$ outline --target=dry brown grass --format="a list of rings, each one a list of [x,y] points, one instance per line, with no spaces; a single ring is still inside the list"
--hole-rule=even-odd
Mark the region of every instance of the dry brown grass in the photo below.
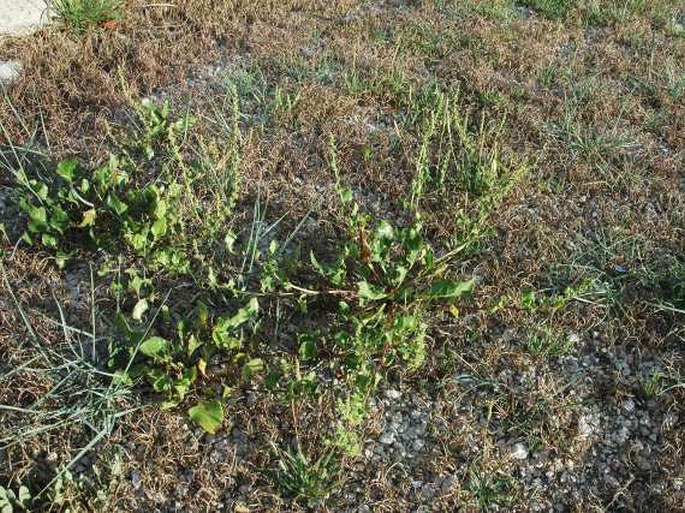
[[[100,161],[106,155],[111,131],[126,125],[130,111],[127,96],[165,98],[207,115],[198,125],[204,135],[215,130],[211,113],[229,83],[237,83],[241,73],[264,78],[264,103],[248,92],[241,99],[244,130],[243,186],[237,218],[247,220],[258,193],[268,205],[271,219],[288,214],[283,226],[291,230],[308,211],[316,221],[302,247],[317,246],[322,235],[335,236],[335,179],[329,165],[329,137],[337,141],[338,164],[368,210],[394,220],[404,220],[403,199],[410,195],[422,125],[411,119],[415,92],[434,81],[444,90],[460,91],[461,109],[493,127],[506,120],[495,142],[514,163],[525,163],[528,173],[488,216],[489,237],[455,266],[455,272],[476,275],[480,279],[475,300],[456,317],[438,311],[428,364],[415,375],[391,368],[387,383],[430,404],[429,448],[411,466],[405,461],[342,458],[339,489],[321,510],[351,511],[365,503],[374,511],[407,511],[422,506],[435,511],[530,511],[533,504],[568,506],[566,511],[647,510],[677,511],[685,507],[683,492],[683,388],[648,398],[639,383],[646,364],[656,362],[682,384],[683,316],[654,307],[667,299],[671,268],[685,256],[685,200],[682,171],[685,167],[684,38],[667,34],[659,20],[679,12],[667,2],[655,2],[625,20],[603,26],[588,24],[588,3],[581,1],[564,22],[537,15],[502,20],[482,9],[505,4],[484,0],[442,11],[436,2],[289,1],[271,2],[184,0],[166,8],[129,1],[125,19],[113,30],[99,30],[79,38],[53,26],[26,38],[0,40],[0,57],[21,59],[26,70],[0,105],[0,116],[14,143],[46,145],[43,135],[31,142],[9,106],[13,106],[28,126],[41,126],[54,157],[75,153],[85,161]],[[272,447],[302,446],[313,459],[323,455],[337,415],[335,394],[289,403],[258,386],[242,388],[231,402],[226,428],[214,438],[191,428],[180,412],[159,412],[143,389],[144,408],[122,420],[82,473],[108,468],[115,454],[124,465],[120,475],[81,491],[70,489],[75,507],[114,511],[306,511],[314,508],[281,492],[275,474],[278,458]],[[623,469],[633,477],[616,485],[604,482],[597,440],[580,434],[579,422],[593,405],[615,413],[627,399],[638,401],[652,421],[664,425],[647,449],[630,448],[635,461],[649,450],[654,467]],[[3,260],[15,294],[34,320],[56,315],[54,293],[75,325],[89,325],[87,297],[75,297],[64,285],[66,274],[55,270],[39,251],[21,250]],[[1,454],[0,483],[43,482],[52,470],[41,473],[44,454],[61,463],[73,455],[82,434],[65,431]],[[6,288],[0,289],[0,361],[16,366],[33,357],[29,349],[15,351],[27,333]],[[464,193],[456,188],[424,215],[437,247],[457,233],[453,212],[463,207]],[[554,476],[536,488],[508,453],[513,439],[538,444],[537,465]],[[9,387],[0,388],[0,404],[29,405],[53,386],[20,374]],[[541,297],[555,297],[590,282],[600,284],[603,292],[555,307],[525,308],[521,294],[531,288]],[[561,340],[578,335],[569,355],[532,354],[526,345],[530,335],[548,331]],[[385,427],[383,402],[359,429],[364,442],[377,441]],[[449,475],[455,482],[432,498],[421,495],[411,482]],[[267,113],[276,85],[299,100],[293,107]],[[594,362],[577,387],[567,360]],[[59,327],[41,321],[34,327],[43,340],[60,339]],[[113,302],[104,287],[98,291],[103,311]],[[631,376],[616,370],[614,361],[630,361]],[[584,478],[577,486],[563,481],[564,471]],[[464,373],[478,377],[478,387],[454,378]],[[284,359],[295,357],[285,344],[273,353]],[[93,490],[104,490],[105,502],[92,501]],[[358,91],[349,84],[356,75],[362,80]]]

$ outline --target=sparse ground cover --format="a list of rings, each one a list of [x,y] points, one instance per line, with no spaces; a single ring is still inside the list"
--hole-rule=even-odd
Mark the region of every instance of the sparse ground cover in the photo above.
[[[677,2],[636,0],[233,2],[186,0],[165,3],[65,0],[54,4],[58,19],[31,36],[0,40],[0,59],[22,62],[20,78],[2,88],[0,107],[0,237],[0,507],[20,511],[685,511],[684,421],[685,257],[685,7]]]

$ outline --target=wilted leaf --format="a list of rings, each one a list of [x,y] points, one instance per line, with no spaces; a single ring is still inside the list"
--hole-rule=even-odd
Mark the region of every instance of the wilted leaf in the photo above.
[[[206,373],[207,361],[202,358],[201,357],[197,363],[197,368],[201,375],[205,377],[206,377]]]

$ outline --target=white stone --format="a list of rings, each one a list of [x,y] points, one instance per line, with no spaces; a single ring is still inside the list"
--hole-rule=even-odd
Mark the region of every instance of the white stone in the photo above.
[[[387,398],[393,400],[397,400],[401,398],[402,394],[400,391],[394,389],[390,389],[385,391],[385,394]]]
[[[23,34],[31,31],[43,23],[48,20],[47,7],[45,0],[0,0],[0,34]]]
[[[528,456],[528,451],[524,444],[519,442],[513,445],[511,452],[511,456],[516,459],[521,460],[525,460]]]
[[[0,61],[0,84],[8,84],[17,79],[21,73],[23,68],[20,62],[16,61]]]
[[[385,431],[379,440],[381,444],[388,445],[394,444],[395,440],[396,434],[392,431]]]

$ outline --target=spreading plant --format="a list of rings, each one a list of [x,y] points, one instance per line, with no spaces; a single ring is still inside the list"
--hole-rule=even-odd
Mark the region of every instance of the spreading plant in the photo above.
[[[407,227],[396,227],[386,220],[376,220],[363,212],[351,189],[343,187],[336,159],[335,142],[331,140],[330,153],[340,207],[339,217],[343,233],[333,262],[325,262],[312,251],[309,259],[320,277],[319,289],[313,290],[287,283],[286,287],[312,297],[331,296],[335,301],[335,317],[328,330],[315,338],[319,344],[328,345],[328,352],[337,355],[346,385],[338,406],[341,419],[334,442],[347,453],[356,453],[354,429],[363,420],[367,398],[374,392],[386,369],[403,364],[411,373],[420,369],[426,358],[431,317],[440,306],[453,302],[472,291],[475,283],[473,279],[461,281],[450,278],[450,263],[456,253],[450,252],[438,257],[423,236],[421,219],[418,213]],[[300,342],[300,354],[313,353],[312,337],[306,336]]]
[[[124,342],[110,346],[110,366],[115,369],[118,381],[130,383],[143,379],[163,398],[159,406],[163,409],[174,408],[183,402],[193,392],[198,401],[187,411],[190,417],[207,431],[213,433],[222,425],[224,413],[221,400],[230,396],[234,386],[250,380],[253,375],[262,371],[265,365],[261,359],[251,357],[248,336],[250,326],[256,323],[259,310],[258,301],[253,297],[233,314],[212,319],[207,308],[203,303],[199,303],[192,315],[178,320],[175,330],[169,329],[169,322],[162,322],[158,332],[170,331],[173,336],[151,335],[151,324],[144,330],[132,328],[130,323],[121,313],[117,318],[117,323],[124,336]],[[195,386],[199,378],[207,379],[218,377],[221,386],[217,389],[210,387],[203,392]],[[214,375],[208,364],[217,359],[221,362],[221,370]]]

